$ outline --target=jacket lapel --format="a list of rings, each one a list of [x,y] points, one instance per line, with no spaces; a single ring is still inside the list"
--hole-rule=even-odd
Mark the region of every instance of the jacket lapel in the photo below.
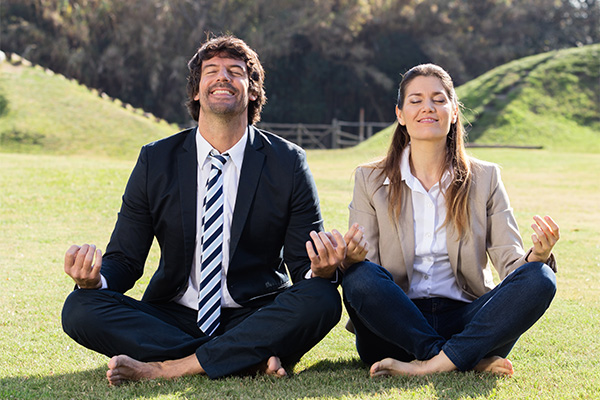
[[[230,244],[230,259],[233,257],[241,236],[251,206],[253,201],[265,160],[265,156],[260,150],[263,146],[260,135],[253,126],[249,126],[249,135],[245,150],[243,163],[241,171],[231,229]]]
[[[404,182],[402,182],[401,201],[401,217],[398,226],[398,234],[407,275],[408,286],[406,290],[410,287],[410,283],[412,278],[414,262],[415,242],[414,223],[413,208],[411,192]]]
[[[179,154],[177,160],[178,164],[179,190],[181,205],[181,215],[183,227],[184,253],[185,265],[191,267],[195,248],[196,237],[197,201],[197,157],[195,135],[196,129],[191,129],[188,133],[183,144],[183,148]]]
[[[448,224],[446,230],[447,249],[450,263],[453,271],[460,285],[463,285],[458,271],[458,262],[459,254],[462,242],[455,229],[453,224]]]
[[[413,271],[415,242],[414,239],[414,230],[412,197],[410,191],[402,181],[401,202],[401,212],[398,220],[393,221],[392,228],[397,238],[397,242],[401,245],[385,250],[381,250],[390,253],[392,259],[398,259],[397,264],[403,264],[405,268],[399,268],[400,271],[406,270],[406,287],[401,288],[406,292],[408,292]],[[384,197],[386,205],[390,195],[390,182],[389,178],[385,178],[383,185],[386,192]],[[389,232],[382,232],[382,234],[388,234]]]

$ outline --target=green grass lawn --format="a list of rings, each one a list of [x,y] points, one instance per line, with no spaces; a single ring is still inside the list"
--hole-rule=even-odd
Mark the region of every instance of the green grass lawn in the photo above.
[[[352,335],[343,329],[346,316],[323,341],[302,359],[289,379],[277,379],[263,376],[229,378],[212,381],[203,376],[127,384],[118,388],[108,387],[105,376],[107,358],[79,346],[63,333],[60,322],[60,307],[74,285],[62,268],[64,251],[73,243],[93,242],[104,248],[114,225],[123,189],[134,160],[0,153],[0,378],[0,399],[179,399],[192,398],[215,399],[332,399],[473,399],[477,398],[518,399],[600,399],[600,237],[597,230],[600,225],[600,154],[570,153],[542,150],[477,149],[472,151],[475,156],[501,164],[506,185],[527,246],[530,245],[530,218],[535,213],[552,215],[560,224],[562,237],[555,251],[559,261],[558,294],[548,312],[517,344],[510,356],[516,371],[512,378],[500,378],[478,373],[450,373],[422,378],[395,378],[369,379],[367,368],[357,358]],[[309,152],[309,162],[316,179],[327,229],[347,229],[347,208],[352,190],[352,171],[356,165],[381,155],[380,147],[367,144],[354,150]],[[149,269],[130,294],[139,299],[154,269]],[[148,265],[157,265],[158,251],[153,249]]]

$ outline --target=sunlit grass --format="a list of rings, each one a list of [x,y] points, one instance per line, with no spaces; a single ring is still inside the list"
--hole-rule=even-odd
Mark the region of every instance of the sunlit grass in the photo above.
[[[91,157],[134,158],[141,145],[176,132],[178,128],[163,121],[158,123],[153,119],[144,116],[142,110],[126,109],[119,102],[101,98],[98,93],[59,75],[49,75],[41,68],[14,66],[6,62],[0,62],[0,95],[6,99],[7,105],[4,115],[0,115],[0,151],[71,155],[76,154]]]
[[[60,321],[62,302],[72,288],[72,281],[62,271],[63,253],[71,243],[93,242],[104,248],[113,228],[122,192],[133,162],[104,159],[89,160],[71,157],[0,154],[0,294],[0,311],[3,318],[0,327],[0,398],[46,398],[50,399],[93,398],[207,398],[290,398],[404,399],[425,398],[595,398],[600,388],[600,325],[600,239],[597,233],[600,220],[597,172],[600,168],[600,154],[565,154],[546,151],[476,149],[475,156],[502,164],[503,176],[527,246],[530,216],[534,213],[549,213],[561,224],[562,238],[556,249],[559,265],[557,298],[545,316],[520,340],[510,356],[515,365],[516,374],[511,380],[472,373],[454,373],[425,378],[369,379],[367,367],[358,362],[351,334],[344,330],[345,316],[335,329],[298,364],[291,379],[277,380],[265,377],[230,378],[212,381],[200,376],[176,380],[136,383],[120,388],[108,388],[104,376],[107,358],[82,348],[62,332]],[[367,153],[358,151],[309,152],[309,162],[317,182],[327,228],[344,230],[347,224],[347,205],[351,198],[353,169]],[[145,275],[129,294],[139,299],[158,260],[158,251],[154,247]],[[548,160],[553,160],[554,168],[548,168]],[[576,171],[574,180],[568,171]]]

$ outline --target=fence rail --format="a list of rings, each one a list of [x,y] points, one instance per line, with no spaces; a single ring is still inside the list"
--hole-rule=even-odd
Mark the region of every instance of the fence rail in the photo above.
[[[339,121],[334,119],[331,124],[276,123],[262,122],[257,124],[258,127],[274,133],[291,141],[306,149],[330,149],[352,147],[369,138],[377,131],[393,124],[393,122],[388,123],[384,122],[357,122]],[[483,144],[466,142],[465,146],[471,148],[502,148],[525,149],[543,149],[542,145],[518,145],[496,144]]]
[[[304,148],[311,149],[326,149],[351,147],[372,136],[378,130],[390,126],[393,122],[355,122],[341,121],[334,119],[331,124],[276,123],[262,122],[257,124],[259,128],[267,130],[287,139],[295,143]]]

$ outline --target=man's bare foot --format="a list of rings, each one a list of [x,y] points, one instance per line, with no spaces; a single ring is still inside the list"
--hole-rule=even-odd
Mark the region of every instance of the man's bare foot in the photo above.
[[[175,378],[187,375],[201,374],[205,373],[194,353],[190,356],[176,360],[169,360],[162,362],[141,362],[125,355],[114,356],[109,360],[108,365],[109,369],[106,374],[109,384],[117,386],[126,381],[135,381],[145,379],[167,378],[168,379]]]
[[[266,364],[262,370],[265,374],[279,377],[283,377],[287,376],[287,373],[283,367],[279,358],[280,357],[272,356],[267,360]]]
[[[387,358],[373,364],[370,369],[370,373],[371,377],[390,375],[402,375],[409,376],[434,374],[432,373],[452,371],[456,369],[456,367],[445,354],[442,350],[439,354],[430,359],[425,361],[415,360],[411,362],[402,362],[391,358]]]
[[[106,374],[109,384],[117,386],[126,381],[135,381],[145,379],[154,379],[160,377],[160,363],[146,363],[138,361],[126,355],[119,355],[111,358],[108,363],[108,370]]]
[[[264,374],[279,377],[287,376],[287,372],[285,370],[281,365],[281,361],[279,357],[271,356],[269,359],[258,366],[258,370]]]
[[[514,372],[513,366],[510,360],[497,356],[487,358],[483,359],[476,365],[474,369],[475,371],[488,372],[499,375],[513,376]]]

